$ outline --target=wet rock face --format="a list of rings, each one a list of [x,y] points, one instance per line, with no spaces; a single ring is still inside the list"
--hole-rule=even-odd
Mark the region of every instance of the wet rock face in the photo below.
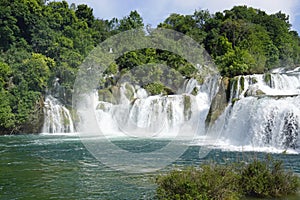
[[[220,86],[218,92],[214,98],[213,99],[211,104],[210,109],[205,122],[206,128],[206,129],[213,125],[214,123],[218,118],[224,111],[228,104],[228,98],[229,100],[228,94],[229,94],[228,90],[229,86],[229,79],[227,78],[223,78],[220,83]]]
[[[109,89],[102,89],[98,91],[99,100],[102,101],[109,102],[113,104],[117,104],[118,103],[117,100],[119,96],[119,89],[117,87],[113,87]]]
[[[254,86],[249,86],[249,90],[248,88],[244,96],[246,97],[253,96],[262,96],[266,94],[260,89],[257,89],[259,88]]]

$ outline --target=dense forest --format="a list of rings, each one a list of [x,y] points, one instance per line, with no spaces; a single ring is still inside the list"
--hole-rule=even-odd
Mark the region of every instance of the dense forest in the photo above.
[[[72,88],[79,66],[92,49],[107,38],[124,31],[144,27],[143,19],[137,11],[133,11],[121,19],[96,19],[93,13],[93,9],[85,5],[69,5],[66,1],[56,2],[40,0],[1,0],[0,6],[0,134],[6,134],[26,132],[38,132],[43,116],[43,101],[46,95],[52,93],[54,82],[58,81],[62,89],[60,99],[66,104],[71,104]],[[245,6],[236,6],[234,8],[213,14],[206,10],[197,10],[191,15],[172,14],[157,27],[172,29],[188,35],[204,47],[214,60],[223,76],[232,77],[242,74],[264,73],[276,67],[282,67],[295,68],[300,62],[300,39],[296,31],[292,31],[288,16],[280,12],[270,15],[263,11]],[[187,61],[177,55],[157,49],[144,49],[124,54],[105,72],[115,75],[123,70],[126,70],[138,65],[162,61],[178,71],[185,77],[191,77],[195,71]]]

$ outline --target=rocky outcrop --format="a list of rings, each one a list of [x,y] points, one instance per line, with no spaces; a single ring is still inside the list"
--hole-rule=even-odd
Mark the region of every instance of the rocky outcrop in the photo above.
[[[214,98],[213,99],[211,104],[210,109],[205,122],[206,128],[208,128],[212,125],[214,124],[214,123],[218,118],[224,111],[228,104],[229,94],[229,82],[230,82],[228,78],[223,78],[220,82],[220,86],[218,92]]]
[[[252,87],[248,87],[250,88],[246,90],[248,91],[246,91],[244,96],[246,97],[253,96],[255,97],[265,95],[265,94],[262,90],[258,88],[258,85],[257,87],[253,86],[250,86]]]
[[[116,104],[118,103],[117,100],[118,99],[120,95],[119,94],[119,88],[114,86],[112,86],[112,87],[108,89],[104,89],[98,90],[98,93],[99,101],[110,102],[108,103]]]

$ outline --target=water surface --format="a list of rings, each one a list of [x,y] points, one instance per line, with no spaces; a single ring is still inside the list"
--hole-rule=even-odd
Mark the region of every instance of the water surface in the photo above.
[[[103,165],[88,152],[77,136],[55,135],[20,135],[18,136],[0,136],[0,199],[89,199],[155,199],[155,177],[159,174],[165,173],[171,169],[189,165],[199,165],[200,163],[214,161],[219,163],[223,163],[240,160],[248,160],[256,157],[261,158],[265,157],[266,153],[248,152],[231,152],[214,149],[204,158],[199,158],[199,151],[202,147],[192,146],[177,160],[172,164],[161,170],[153,173],[131,174],[113,170]],[[114,143],[127,150],[138,151],[140,147],[145,147],[146,152],[161,146],[165,141],[155,141],[135,140],[134,142],[129,140],[116,140]],[[275,154],[272,156],[284,160],[285,167],[300,174],[300,156],[295,154]],[[296,196],[287,199],[299,199]]]

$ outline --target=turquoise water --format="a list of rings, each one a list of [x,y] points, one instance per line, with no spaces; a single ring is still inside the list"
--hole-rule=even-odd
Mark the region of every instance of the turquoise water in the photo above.
[[[262,158],[266,156],[266,153],[246,152],[232,152],[217,150],[212,150],[207,157],[200,159],[198,155],[200,147],[192,146],[177,160],[174,163],[158,172],[138,174],[129,174],[113,170],[103,165],[88,152],[81,142],[79,138],[75,136],[43,135],[21,135],[17,136],[0,136],[0,199],[89,199],[154,199],[155,195],[155,177],[160,174],[174,168],[189,165],[198,165],[203,162],[210,161],[215,161],[219,163],[224,163],[237,160],[247,160],[256,157]],[[116,140],[114,143],[127,150],[138,151],[136,147],[146,147],[145,152],[162,145],[166,141],[151,141],[150,145],[145,145],[145,140],[138,141],[122,140]],[[300,174],[300,155],[294,155],[274,154],[273,156],[284,161],[286,168],[290,169]],[[291,197],[290,199],[300,199],[299,197]]]

